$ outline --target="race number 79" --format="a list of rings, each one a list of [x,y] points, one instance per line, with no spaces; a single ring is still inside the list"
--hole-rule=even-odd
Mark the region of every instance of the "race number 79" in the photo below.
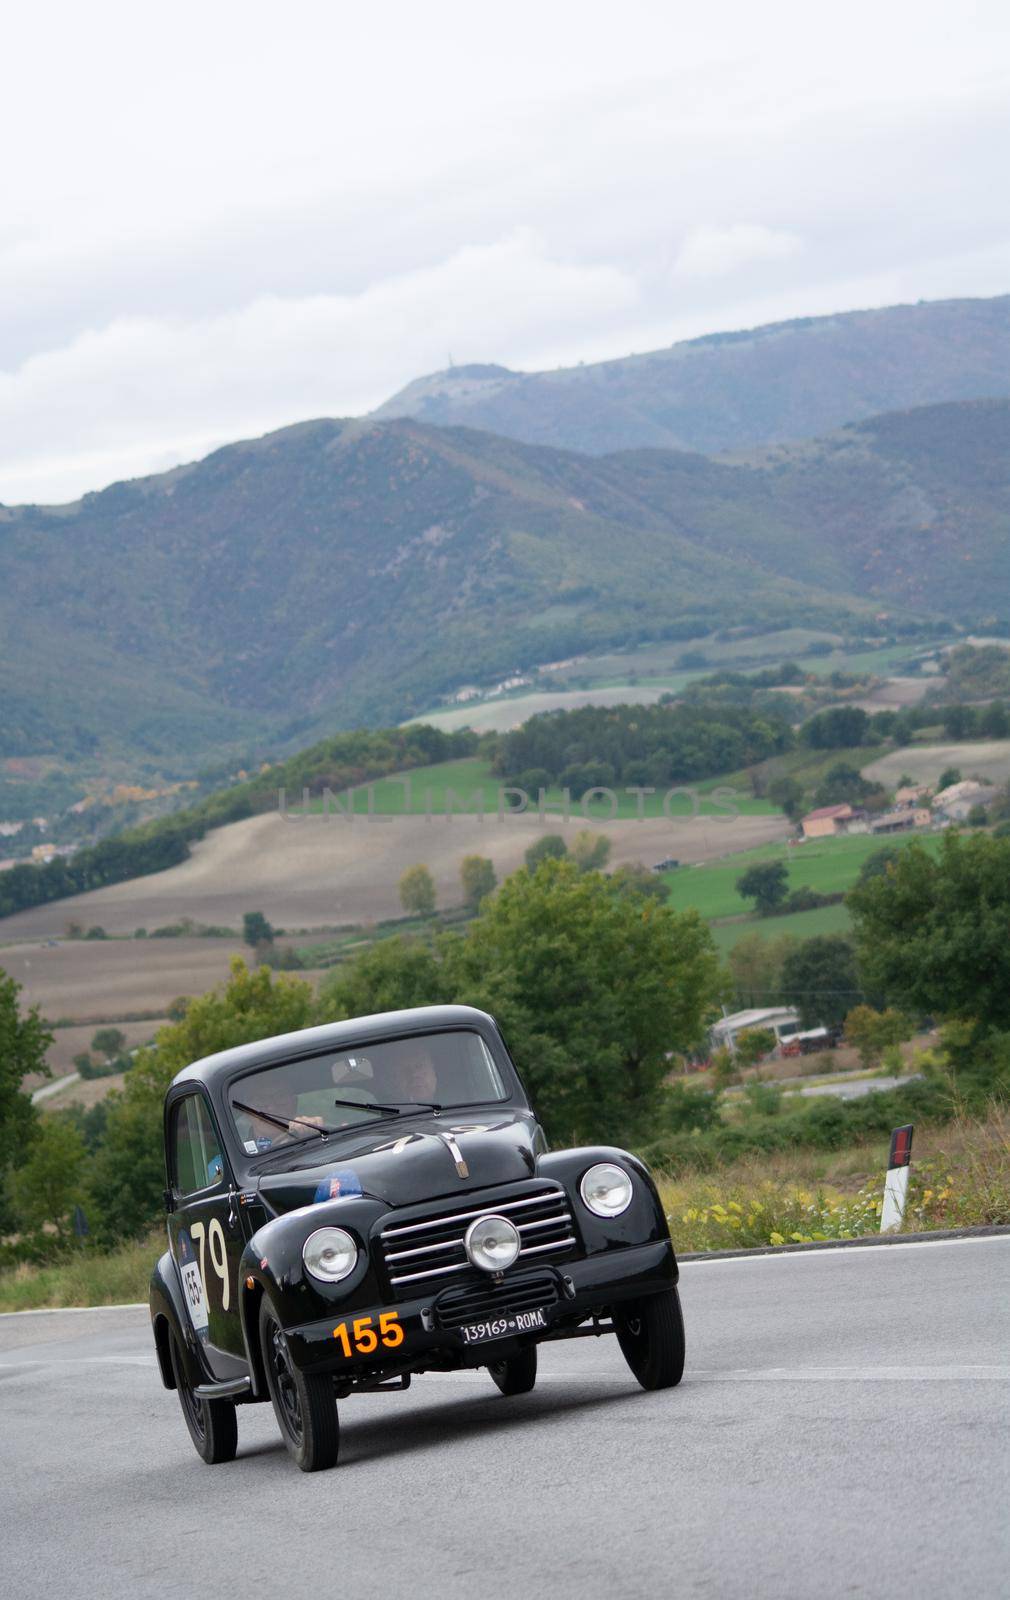
[[[212,1265],[222,1284],[222,1309],[227,1311],[230,1303],[230,1288],[227,1267],[226,1243],[223,1229],[219,1220],[214,1217],[207,1228],[203,1222],[193,1222],[190,1231],[198,1246],[201,1278],[206,1285],[205,1258],[205,1240],[208,1247]]]

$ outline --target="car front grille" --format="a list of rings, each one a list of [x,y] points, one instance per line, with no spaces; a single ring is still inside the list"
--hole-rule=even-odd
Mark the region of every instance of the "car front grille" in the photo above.
[[[563,1188],[540,1185],[536,1190],[517,1194],[511,1189],[500,1199],[469,1196],[465,1202],[434,1214],[412,1214],[410,1219],[390,1223],[379,1231],[380,1250],[392,1293],[401,1299],[430,1289],[435,1293],[446,1283],[486,1282],[486,1275],[472,1266],[464,1251],[464,1235],[472,1222],[483,1215],[501,1215],[513,1222],[520,1234],[521,1249],[513,1271],[560,1258],[576,1246],[575,1226]]]
[[[553,1275],[546,1273],[528,1274],[511,1281],[507,1278],[500,1284],[486,1283],[464,1288],[448,1288],[440,1292],[433,1306],[435,1326],[440,1329],[454,1329],[468,1323],[512,1315],[537,1308],[555,1304],[559,1299],[557,1283]]]

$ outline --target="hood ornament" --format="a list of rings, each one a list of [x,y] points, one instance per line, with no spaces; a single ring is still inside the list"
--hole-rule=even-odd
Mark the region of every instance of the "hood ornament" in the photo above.
[[[445,1144],[453,1158],[458,1176],[463,1179],[469,1177],[469,1168],[453,1133],[449,1132],[440,1132],[438,1136]]]

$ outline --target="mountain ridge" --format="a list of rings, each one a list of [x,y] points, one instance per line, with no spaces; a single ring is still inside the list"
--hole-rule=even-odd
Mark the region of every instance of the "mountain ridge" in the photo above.
[[[518,372],[491,364],[472,364],[418,378],[371,413],[381,420],[405,415],[438,425],[469,426],[535,443],[597,455],[635,447],[675,448],[717,454],[819,435],[877,414],[948,401],[1010,397],[1010,294],[986,299],[952,299],[801,318],[680,341],[661,350],[545,372]]]
[[[225,748],[290,748],[344,727],[417,715],[445,691],[558,656],[656,637],[688,638],[743,621],[763,625],[788,617],[861,630],[875,612],[969,622],[1009,613],[1010,401],[975,401],[889,414],[815,440],[728,460],[652,448],[590,457],[462,428],[437,428],[410,420],[318,419],[219,449],[201,462],[105,489],[64,507],[6,507],[0,515],[0,626],[9,645],[0,663],[0,760],[50,750],[63,757],[119,746],[178,771]]]

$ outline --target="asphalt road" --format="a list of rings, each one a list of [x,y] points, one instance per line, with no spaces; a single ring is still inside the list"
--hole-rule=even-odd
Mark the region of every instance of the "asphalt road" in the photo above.
[[[305,1476],[287,1459],[268,1406],[240,1411],[240,1456],[233,1464],[208,1469],[193,1452],[174,1395],[160,1389],[144,1309],[0,1318],[0,1595],[6,1600],[52,1597],[372,1596],[483,1600],[541,1595],[622,1600],[648,1593],[730,1600],[830,1600],[837,1596],[1001,1597],[1010,1593],[1010,1237],[685,1263],[681,1284],[690,1348],[682,1387],[651,1396],[634,1386],[613,1339],[579,1341],[542,1351],[539,1388],[526,1398],[502,1399],[485,1373],[423,1377],[406,1394],[361,1397],[343,1402],[342,1464],[332,1473]]]

